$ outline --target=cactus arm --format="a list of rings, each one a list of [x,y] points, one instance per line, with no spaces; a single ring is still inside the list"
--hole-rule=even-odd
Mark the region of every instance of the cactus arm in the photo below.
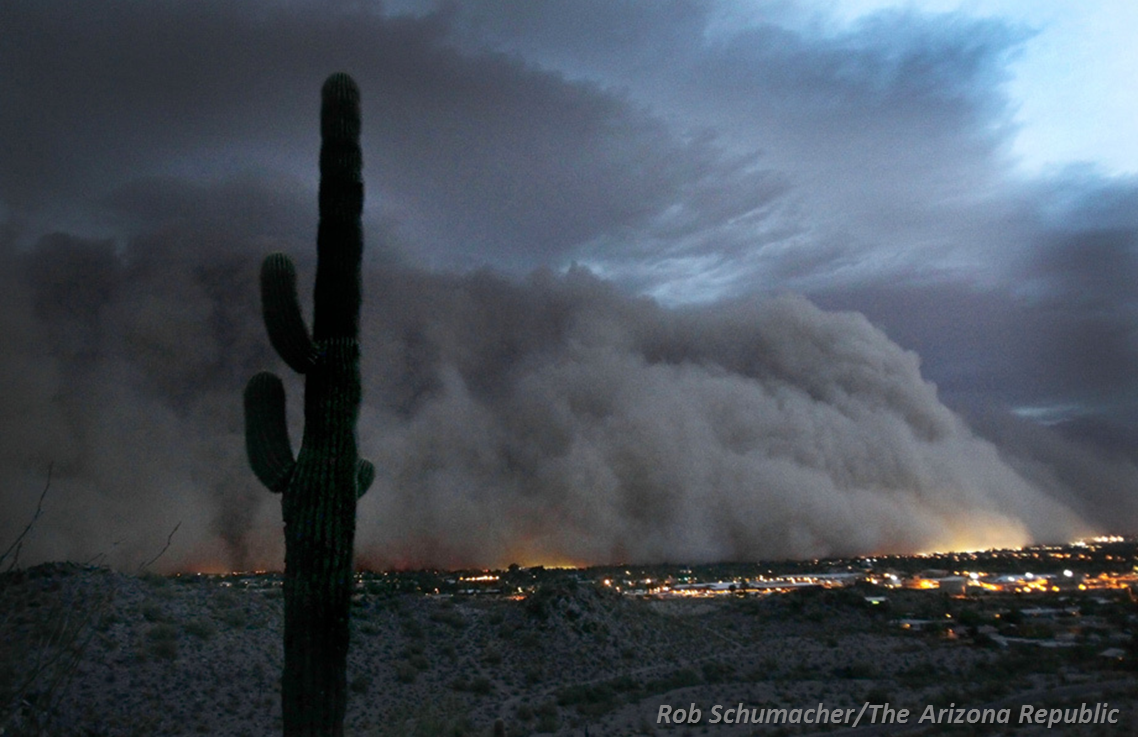
[[[274,253],[267,256],[263,262],[260,276],[263,314],[270,342],[287,365],[300,374],[306,374],[316,362],[316,348],[309,334],[300,311],[296,286],[296,272],[290,257],[281,253]]]
[[[270,372],[260,372],[251,378],[247,385],[244,396],[246,447],[250,465],[258,479],[271,491],[278,493],[283,492],[289,483],[296,464],[294,459],[288,434],[285,407],[285,393],[281,380]]]
[[[363,496],[373,483],[375,475],[375,468],[372,463],[361,458],[357,463],[357,471],[356,475],[357,481],[357,499]]]

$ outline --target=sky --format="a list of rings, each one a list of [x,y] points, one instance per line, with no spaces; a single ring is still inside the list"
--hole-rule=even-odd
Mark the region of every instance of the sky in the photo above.
[[[349,71],[361,87],[366,198],[360,449],[378,465],[376,485],[359,503],[357,553],[361,566],[693,562],[960,549],[1067,540],[1093,533],[1138,533],[1138,106],[1132,2],[976,1],[556,2],[108,2],[16,1],[0,6],[0,372],[9,387],[0,397],[0,544],[20,534],[52,472],[41,518],[21,550],[21,563],[62,558],[136,567],[164,548],[164,569],[279,568],[283,560],[278,499],[257,485],[244,457],[240,395],[249,376],[268,368],[285,376],[294,443],[300,438],[302,383],[273,355],[260,320],[256,270],[268,251],[289,252],[308,285],[315,265],[319,85],[330,72]]]

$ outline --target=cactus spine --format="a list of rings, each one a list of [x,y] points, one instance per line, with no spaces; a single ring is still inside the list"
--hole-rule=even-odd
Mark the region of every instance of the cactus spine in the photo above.
[[[295,269],[286,254],[270,254],[263,262],[260,281],[264,319],[271,344],[289,367],[305,376],[304,432],[299,455],[294,459],[286,425],[285,392],[280,378],[265,371],[253,376],[245,389],[246,447],[253,472],[269,490],[281,494],[286,546],[285,578],[284,670],[282,680],[283,727],[285,737],[342,736],[347,697],[346,676],[356,503],[374,479],[374,466],[358,457],[355,432],[361,395],[358,340],[361,282],[363,185],[358,87],[348,74],[334,74],[327,79],[322,89],[319,216],[312,334],[305,326],[297,298]]]

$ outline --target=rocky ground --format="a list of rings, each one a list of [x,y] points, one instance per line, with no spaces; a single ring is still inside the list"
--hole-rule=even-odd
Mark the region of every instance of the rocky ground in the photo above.
[[[902,631],[895,624],[897,612],[868,604],[853,590],[807,591],[756,599],[646,601],[625,598],[591,586],[554,578],[524,600],[403,595],[363,584],[355,603],[348,677],[351,689],[346,732],[357,737],[399,735],[488,735],[494,719],[504,718],[510,735],[722,735],[842,733],[849,727],[830,725],[728,725],[710,723],[714,707],[859,709],[867,702],[911,709],[910,723],[881,729],[860,724],[856,734],[1138,735],[1138,679],[1095,655],[1101,647],[1046,648],[1013,646]],[[53,564],[0,576],[0,735],[26,734],[39,722],[42,734],[96,736],[211,734],[256,737],[279,734],[282,600],[277,578],[130,576],[100,568]],[[1015,724],[1024,702],[1054,709],[1103,702],[1120,709],[1118,724],[1045,727]],[[925,707],[1012,708],[1012,725],[915,724]],[[661,705],[701,710],[698,724],[657,724]]]

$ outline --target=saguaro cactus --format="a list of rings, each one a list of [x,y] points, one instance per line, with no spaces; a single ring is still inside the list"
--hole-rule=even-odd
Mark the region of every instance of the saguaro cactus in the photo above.
[[[264,319],[271,343],[288,366],[305,376],[304,433],[299,455],[294,459],[286,424],[285,393],[281,380],[269,371],[256,374],[244,392],[247,450],[252,471],[271,491],[280,493],[285,529],[283,724],[285,737],[342,735],[347,696],[346,676],[356,503],[374,479],[374,466],[358,457],[355,432],[361,395],[358,340],[361,281],[363,184],[361,170],[359,91],[351,76],[336,73],[327,79],[322,89],[318,253],[311,337],[304,323],[297,298],[295,268],[286,254],[274,253],[264,259],[260,278]]]

